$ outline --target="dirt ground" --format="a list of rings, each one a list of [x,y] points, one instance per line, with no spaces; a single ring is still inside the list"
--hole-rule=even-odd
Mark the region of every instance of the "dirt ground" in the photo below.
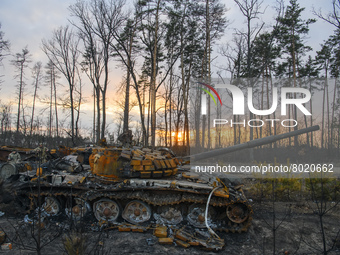
[[[248,198],[252,201],[254,212],[252,225],[247,233],[217,233],[220,237],[224,239],[225,245],[222,250],[216,252],[208,251],[196,247],[182,248],[174,244],[166,245],[161,245],[150,229],[147,233],[120,232],[116,229],[100,231],[97,223],[89,222],[82,226],[84,232],[73,239],[84,248],[84,254],[206,254],[229,254],[233,255],[264,254],[273,254],[274,236],[275,232],[275,254],[322,254],[322,238],[319,217],[315,212],[317,203],[310,201],[279,202],[263,201],[259,202],[248,194]],[[0,226],[7,235],[6,242],[11,242],[13,247],[11,251],[0,250],[0,254],[37,254],[32,248],[36,247],[30,231],[32,226],[24,221],[26,215],[16,212],[14,204],[0,204],[0,210],[5,213],[0,219]],[[67,219],[44,221],[44,229],[41,234],[43,243],[52,242],[41,249],[41,254],[48,255],[54,255],[67,254],[65,248],[65,241],[70,235],[69,230],[70,226]],[[323,225],[328,249],[334,248],[327,254],[340,254],[340,215],[338,206],[323,216]],[[327,206],[332,207],[336,203],[330,201]],[[273,231],[273,222],[275,222],[275,231]],[[275,218],[273,212],[274,206]]]

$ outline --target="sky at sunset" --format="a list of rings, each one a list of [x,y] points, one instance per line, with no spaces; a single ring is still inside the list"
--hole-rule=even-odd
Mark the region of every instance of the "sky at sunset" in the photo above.
[[[32,56],[30,65],[32,68],[35,62],[40,61],[45,65],[48,60],[41,49],[41,43],[42,39],[48,39],[52,36],[52,31],[58,27],[67,25],[70,14],[68,10],[68,6],[76,2],[73,0],[0,0],[0,16],[1,30],[5,35],[5,39],[9,40],[11,44],[11,54],[19,53],[26,45]],[[13,68],[9,63],[13,56],[7,56],[0,68],[0,72],[3,82],[1,86],[1,101],[11,100],[15,103],[15,82]],[[310,33],[306,39],[308,45],[313,46],[313,55],[316,50],[320,50],[320,45],[333,32],[333,27],[323,21],[319,20],[310,26]],[[245,28],[244,19],[236,5],[232,0],[223,0],[229,10],[227,14],[230,24],[225,33],[225,35],[219,43],[227,42],[231,38],[235,28],[241,29]],[[312,6],[316,9],[321,9],[325,14],[331,10],[331,0],[300,0],[299,5],[306,8],[303,14],[305,19],[314,17],[312,13]],[[123,73],[116,63],[112,62],[111,67],[112,72],[109,92],[108,90],[109,103],[113,102],[113,98],[117,98],[117,88],[121,80]],[[83,109],[83,123],[88,123],[89,127],[92,121],[91,108],[92,107],[91,100],[92,87],[89,81],[84,78],[86,94],[88,102]],[[271,1],[267,0],[263,2],[263,7],[267,6],[264,18],[268,26],[275,16],[275,11],[273,7],[277,1]],[[30,86],[32,81],[30,72],[26,72],[28,86],[25,92],[30,93]],[[223,59],[217,58],[214,63],[215,67],[223,64]],[[113,118],[111,113],[115,111],[109,109],[109,120]],[[41,91],[41,97],[46,92]]]

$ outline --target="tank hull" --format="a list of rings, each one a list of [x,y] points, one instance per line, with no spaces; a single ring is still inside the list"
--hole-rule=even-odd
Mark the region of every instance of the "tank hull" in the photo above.
[[[251,206],[241,189],[226,188],[220,180],[215,178],[205,179],[198,179],[197,176],[188,174],[181,178],[161,180],[157,179],[127,179],[118,181],[112,178],[105,178],[90,174],[86,176],[76,175],[53,175],[38,179],[32,175],[29,180],[17,182],[15,188],[17,197],[27,197],[29,202],[26,206],[33,212],[36,208],[38,196],[42,197],[43,209],[47,210],[44,205],[46,198],[54,198],[60,208],[47,216],[54,216],[65,213],[69,216],[79,220],[90,215],[100,222],[117,225],[132,224],[146,226],[152,224],[181,227],[189,225],[195,228],[207,228],[205,220],[205,211],[208,206],[208,224],[210,228],[220,231],[241,233],[247,231],[251,224],[253,211]],[[140,206],[142,211],[146,208],[148,215],[139,217],[141,212],[136,211],[136,205]],[[80,207],[86,207],[86,210],[75,210]],[[134,206],[129,203],[135,201]],[[85,204],[80,205],[81,201]]]

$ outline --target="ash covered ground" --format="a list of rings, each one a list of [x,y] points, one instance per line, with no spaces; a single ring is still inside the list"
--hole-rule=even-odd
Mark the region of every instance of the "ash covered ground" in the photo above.
[[[43,246],[41,254],[51,255],[67,254],[67,245],[81,248],[79,254],[216,254],[296,254],[323,254],[323,240],[322,232],[323,230],[328,254],[340,254],[340,215],[336,200],[327,202],[322,206],[327,206],[326,213],[322,216],[323,226],[321,227],[319,211],[320,201],[313,201],[310,197],[293,194],[289,202],[284,199],[277,199],[274,203],[270,197],[259,197],[254,190],[259,180],[245,180],[244,190],[247,196],[252,202],[254,212],[252,225],[246,233],[217,233],[220,237],[224,239],[225,245],[221,251],[209,251],[196,247],[183,248],[174,244],[162,245],[158,243],[158,238],[154,236],[152,229],[144,233],[126,232],[119,232],[116,228],[104,229],[100,230],[97,223],[90,219],[84,224],[71,227],[70,222],[67,218],[51,219],[44,219],[41,234],[41,242]],[[6,241],[12,243],[13,250],[0,250],[1,254],[38,254],[35,250],[36,244],[31,232],[32,224],[25,222],[25,213],[21,211],[14,202],[7,204],[0,204],[0,210],[5,213],[0,219],[0,226],[7,236]],[[66,240],[74,240],[69,242]]]

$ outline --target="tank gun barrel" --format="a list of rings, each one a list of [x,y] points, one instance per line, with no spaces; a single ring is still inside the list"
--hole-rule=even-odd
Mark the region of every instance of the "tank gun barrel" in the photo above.
[[[317,125],[315,126],[314,126],[285,133],[277,135],[274,135],[249,141],[244,143],[225,148],[223,148],[211,151],[195,154],[190,156],[190,161],[201,160],[229,153],[236,151],[255,147],[264,145],[275,142],[279,140],[311,132],[319,130],[319,126]]]

